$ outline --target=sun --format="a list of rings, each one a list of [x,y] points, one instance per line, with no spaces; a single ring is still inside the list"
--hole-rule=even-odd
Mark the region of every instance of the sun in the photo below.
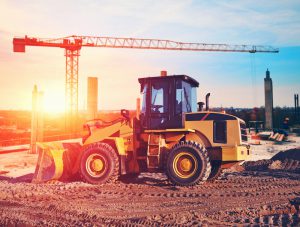
[[[51,93],[53,94],[44,94],[43,103],[43,108],[45,112],[50,113],[61,113],[65,111],[65,97],[57,93],[56,94]]]

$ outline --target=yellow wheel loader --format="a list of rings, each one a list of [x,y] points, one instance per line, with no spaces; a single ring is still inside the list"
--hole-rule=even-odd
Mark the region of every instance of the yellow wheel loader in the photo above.
[[[120,118],[110,122],[105,122],[101,120],[94,120],[87,122],[84,126],[84,134],[81,145],[68,143],[40,143],[40,155],[34,178],[34,181],[38,182],[56,179],[58,180],[67,179],[78,174],[83,181],[94,184],[101,184],[115,180],[121,175],[137,175],[142,172],[165,172],[171,182],[177,185],[186,186],[194,185],[209,180],[213,180],[218,177],[222,169],[226,168],[245,160],[249,155],[249,146],[247,142],[246,127],[244,121],[234,116],[225,113],[209,111],[209,93],[206,97],[206,104],[199,102],[197,107],[196,92],[199,83],[191,77],[183,75],[148,77],[139,79],[142,102],[141,110],[137,109],[136,117],[130,117],[128,110],[121,110]]]

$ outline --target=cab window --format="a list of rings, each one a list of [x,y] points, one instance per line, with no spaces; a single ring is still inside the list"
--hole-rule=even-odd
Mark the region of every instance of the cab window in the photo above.
[[[168,95],[169,89],[168,83],[164,82],[158,82],[160,83],[156,83],[152,84],[151,89],[151,113],[167,113],[168,111]]]
[[[146,112],[146,104],[147,94],[148,86],[147,84],[143,87],[142,96],[142,106],[141,113],[145,114]]]
[[[196,89],[189,84],[184,81],[177,81],[176,84],[176,114],[179,114],[183,112],[196,112],[197,108],[196,103]]]

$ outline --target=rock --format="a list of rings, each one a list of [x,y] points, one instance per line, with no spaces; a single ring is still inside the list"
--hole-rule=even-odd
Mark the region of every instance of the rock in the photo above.
[[[273,161],[268,167],[270,169],[275,170],[282,169],[282,162],[279,160],[275,160],[277,161]]]

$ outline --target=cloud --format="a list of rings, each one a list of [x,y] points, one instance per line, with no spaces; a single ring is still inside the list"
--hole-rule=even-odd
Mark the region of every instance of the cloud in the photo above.
[[[16,35],[28,34],[47,37],[52,36],[56,37],[73,34],[92,35],[133,36],[155,38],[161,38],[199,42],[216,42],[260,44],[272,43],[282,46],[300,44],[300,4],[296,1],[251,1],[211,1],[207,2],[199,1],[172,1],[168,0],[162,1],[102,1],[26,1],[17,2],[4,0],[0,2],[0,29]]]
[[[5,87],[5,91],[11,94],[18,90],[18,98],[27,97],[26,103],[30,103],[30,95],[23,95],[30,93],[34,83],[38,83],[46,92],[53,90],[56,84],[61,83],[60,94],[64,94],[63,88],[65,69],[65,61],[63,49],[55,48],[28,47],[25,54],[12,53],[12,37],[28,35],[38,37],[62,37],[73,34],[84,35],[170,39],[177,41],[240,44],[270,44],[276,46],[300,45],[300,5],[299,1],[196,1],[182,1],[172,0],[152,1],[148,0],[142,1],[135,0],[127,1],[92,0],[86,1],[58,1],[53,0],[37,1],[17,1],[1,0],[0,5],[0,75],[8,75],[0,79],[1,84],[11,84]],[[100,106],[107,108],[116,108],[122,104],[134,107],[133,101],[138,93],[137,77],[147,75],[154,76],[158,74],[160,70],[165,69],[171,73],[183,73],[188,74],[200,80],[200,84],[205,84],[208,91],[218,89],[216,95],[222,97],[222,92],[226,92],[226,88],[231,82],[235,87],[248,80],[240,76],[250,74],[250,70],[245,69],[249,63],[248,54],[210,53],[179,52],[109,49],[84,48],[81,52],[80,63],[80,86],[85,86],[85,80],[87,76],[100,76],[101,94],[105,94],[113,87],[117,90],[128,84],[135,86],[121,97],[118,93],[113,93],[111,97],[115,102],[109,102],[104,95],[100,96]],[[260,58],[264,62],[262,73],[272,59]],[[17,86],[9,81],[19,81],[25,77],[27,81]],[[241,103],[237,100],[231,101],[232,105]],[[236,93],[228,92],[232,97],[236,97]],[[251,92],[247,92],[249,99],[251,104]],[[85,93],[85,88],[80,87],[80,92]],[[4,101],[1,95],[0,108]],[[224,77],[228,77],[224,83]]]

